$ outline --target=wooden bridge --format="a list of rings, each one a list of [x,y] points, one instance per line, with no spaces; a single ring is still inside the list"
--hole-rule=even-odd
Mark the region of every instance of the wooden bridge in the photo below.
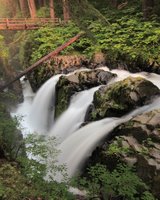
[[[49,24],[50,24],[54,26],[63,24],[63,21],[59,18],[28,18],[0,18],[0,30],[34,30],[44,26],[44,25]]]

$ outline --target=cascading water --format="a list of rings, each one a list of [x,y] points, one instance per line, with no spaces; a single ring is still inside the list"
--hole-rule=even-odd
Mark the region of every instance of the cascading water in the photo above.
[[[97,122],[92,123],[86,126],[81,128],[73,133],[73,134],[65,136],[66,132],[65,131],[59,134],[65,138],[62,139],[63,142],[58,147],[61,152],[61,153],[58,158],[59,165],[60,164],[66,164],[68,176],[71,177],[77,173],[81,168],[86,160],[91,154],[92,152],[95,148],[114,128],[120,124],[129,120],[133,117],[144,112],[146,112],[155,109],[160,108],[160,98],[157,98],[152,104],[141,107],[135,110],[122,118],[107,118]],[[132,74],[126,71],[122,70],[112,70],[112,72],[117,74],[117,78],[115,78],[112,82],[111,80],[112,83],[126,78],[129,76],[135,77],[139,77],[139,76],[147,79],[154,83],[156,86],[160,88],[160,76],[155,74],[142,73],[138,73]],[[55,179],[59,182],[62,178],[61,174],[57,174]],[[66,122],[69,115],[65,115],[63,119]],[[58,134],[58,130],[54,129],[55,133],[57,131],[56,135]],[[66,112],[69,111],[70,107]]]
[[[54,76],[47,81],[45,83],[39,90],[36,95],[33,102],[31,111],[28,118],[30,122],[30,124],[34,132],[36,132],[39,134],[45,134],[49,131],[52,126],[54,122],[54,118],[55,94],[55,87],[61,75],[62,76],[68,76],[80,71],[91,71],[88,69],[79,69],[66,75],[63,74],[57,75]]]
[[[24,99],[23,103],[19,104],[17,108],[13,110],[12,108],[11,115],[13,117],[17,117],[18,120],[19,118],[21,128],[24,135],[28,135],[27,134],[32,132],[32,129],[29,122],[28,121],[28,116],[31,109],[31,105],[34,97],[34,94],[32,90],[28,80],[25,80],[25,77],[23,77],[20,79],[23,91],[23,95]]]
[[[50,127],[54,120],[54,113],[55,95],[55,88],[57,81],[58,83],[59,77],[62,75],[56,75],[50,79],[40,88],[35,97],[33,102],[32,107],[29,118],[30,123],[33,128],[34,131],[41,134],[47,133]]]
[[[100,87],[96,87],[89,90],[83,91],[77,94],[72,98],[71,103],[67,110],[63,113],[53,126],[49,134],[49,136],[54,136],[59,139],[57,140],[60,142],[62,142],[81,125],[84,121],[85,116],[87,108],[91,103],[93,99],[93,95],[96,90]]]
[[[61,153],[58,158],[58,162],[61,164],[66,164],[68,176],[71,177],[77,173],[82,167],[87,158],[91,155],[92,152],[95,148],[97,146],[101,143],[116,126],[129,120],[133,117],[144,112],[146,112],[150,111],[154,109],[160,108],[160,98],[159,96],[152,104],[141,107],[128,114],[122,118],[106,118],[102,120],[94,122],[91,123],[80,129],[75,132],[65,140],[58,147]],[[60,181],[61,179],[61,175],[57,175],[56,180]]]
[[[135,110],[129,114],[121,118],[108,118],[95,122],[89,124],[83,127],[78,130],[77,129],[84,119],[85,113],[88,107],[92,100],[94,92],[98,88],[94,88],[87,91],[80,92],[75,96],[73,97],[70,105],[68,108],[55,123],[54,125],[47,135],[51,136],[55,136],[60,138],[60,143],[58,147],[61,151],[61,154],[57,157],[59,164],[65,163],[67,166],[67,171],[69,176],[73,176],[77,171],[81,169],[85,161],[92,152],[101,141],[106,138],[110,131],[118,125],[130,119],[136,115],[153,109],[160,108],[160,98],[155,99],[155,100],[152,104],[144,106]],[[51,120],[53,124],[55,87],[60,75],[57,75],[52,78],[44,84],[37,94],[35,98],[32,106],[32,110],[30,116],[30,121],[36,131],[40,133],[44,133],[48,131],[50,122]],[[132,74],[126,71],[122,70],[113,70],[110,72],[116,73],[117,77],[108,84],[127,78],[129,76],[136,77],[140,76],[149,80],[158,87],[160,88],[160,76],[152,73],[146,73],[144,72]],[[57,180],[61,180],[61,176],[56,176]],[[52,158],[49,158],[50,162],[51,162]]]

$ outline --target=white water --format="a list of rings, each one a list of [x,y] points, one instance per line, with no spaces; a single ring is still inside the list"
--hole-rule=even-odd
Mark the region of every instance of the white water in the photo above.
[[[55,96],[55,88],[57,81],[58,83],[59,77],[62,75],[56,75],[50,79],[40,88],[35,97],[33,102],[31,111],[29,115],[29,120],[32,127],[35,132],[42,134],[44,134],[48,132],[49,128],[54,121],[54,114]]]
[[[91,89],[83,91],[77,94],[73,97],[69,107],[68,108],[60,117],[53,126],[49,134],[49,136],[53,136],[57,137],[59,142],[63,142],[69,135],[79,128],[79,127],[84,121],[85,115],[88,107],[91,103],[92,102],[94,93],[100,87],[96,87]]]
[[[34,94],[32,90],[28,80],[23,80],[26,78],[24,77],[23,77],[20,79],[23,91],[23,95],[24,99],[23,103],[19,104],[15,109],[12,109],[11,114],[12,117],[16,117],[19,120],[20,124],[20,129],[22,130],[23,134],[23,135],[27,135],[27,134],[32,132],[32,129],[28,121],[28,116],[31,109],[31,105],[34,97]]]
[[[57,121],[54,125],[52,131],[48,132],[50,136],[55,136],[59,137],[61,143],[59,146],[61,153],[58,158],[59,164],[66,163],[68,168],[68,172],[69,176],[75,175],[82,167],[87,158],[91,155],[92,152],[113,129],[118,125],[141,113],[149,111],[155,109],[160,108],[160,98],[155,99],[155,100],[152,104],[144,106],[135,110],[129,114],[121,118],[107,118],[90,124],[77,130],[79,126],[83,121],[88,106],[92,100],[94,91],[96,88],[86,91],[84,91],[74,96],[69,107],[62,115]],[[58,80],[60,75],[56,75],[44,84],[37,94],[34,100],[31,111],[30,118],[30,122],[33,126],[36,131],[40,133],[46,133],[49,128],[51,120],[53,124],[54,110],[55,86]],[[136,77],[140,76],[145,78],[153,82],[156,86],[160,88],[160,76],[152,73],[140,73],[132,74],[126,71],[122,70],[112,70],[111,72],[118,75],[110,84],[128,77],[129,76]],[[16,113],[17,114],[28,115],[30,108],[32,100],[28,101],[27,99],[31,99],[33,95],[30,96],[25,93],[24,103],[20,105]],[[30,124],[26,123],[26,117],[24,120],[24,127],[30,127]],[[60,175],[57,180],[61,179]]]
[[[36,132],[39,134],[45,134],[49,131],[52,126],[54,122],[54,115],[55,107],[54,109],[55,103],[55,87],[61,75],[62,76],[69,76],[77,72],[84,71],[91,71],[88,69],[79,69],[66,75],[63,74],[57,75],[54,76],[44,83],[40,89],[38,91],[34,99],[32,106],[31,111],[29,114],[29,118],[30,125],[34,131],[35,132]]]
[[[102,120],[94,122],[93,122],[82,128],[78,130],[73,134],[69,136],[66,140],[59,145],[59,149],[62,153],[59,155],[58,160],[59,164],[65,164],[67,168],[67,172],[69,176],[70,177],[74,176],[76,173],[80,171],[83,165],[87,159],[91,154],[96,147],[97,146],[103,141],[116,126],[129,120],[133,117],[144,112],[146,112],[150,111],[154,109],[160,108],[160,98],[159,96],[152,104],[141,107],[128,114],[122,118],[106,118]],[[56,180],[59,181],[61,180],[61,175],[57,175]]]
[[[123,70],[115,69],[110,71],[107,67],[103,67],[99,69],[103,69],[105,71],[109,71],[113,73],[117,74],[117,77],[109,82],[109,84],[111,84],[115,82],[123,80],[128,77],[130,76],[133,77],[141,77],[146,79],[150,81],[159,88],[160,88],[160,75],[152,73],[144,72],[135,73],[131,73],[125,70]]]

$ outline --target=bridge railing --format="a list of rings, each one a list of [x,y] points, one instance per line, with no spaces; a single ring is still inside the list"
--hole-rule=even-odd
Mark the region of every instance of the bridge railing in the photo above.
[[[42,26],[46,24],[51,24],[58,25],[62,24],[62,20],[59,18],[33,18],[35,19],[29,18],[0,18],[0,29],[10,29],[14,28],[16,29],[21,28],[26,29],[31,27],[35,28],[39,26]]]

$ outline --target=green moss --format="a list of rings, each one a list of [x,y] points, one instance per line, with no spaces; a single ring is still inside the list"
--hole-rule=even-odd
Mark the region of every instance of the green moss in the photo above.
[[[61,76],[56,86],[56,101],[55,114],[55,118],[58,118],[62,113],[63,112],[66,110],[70,102],[70,98],[76,91],[76,84],[74,84],[70,83],[68,79],[63,76]]]
[[[89,117],[90,120],[96,120],[101,119],[105,117],[119,116],[123,115],[134,108],[136,106],[145,104],[145,100],[149,99],[151,96],[159,93],[159,89],[154,85],[150,82],[140,77],[134,78],[130,77],[122,81],[120,81],[109,86],[103,86],[96,92],[95,93],[93,102],[94,106],[91,113]]]

